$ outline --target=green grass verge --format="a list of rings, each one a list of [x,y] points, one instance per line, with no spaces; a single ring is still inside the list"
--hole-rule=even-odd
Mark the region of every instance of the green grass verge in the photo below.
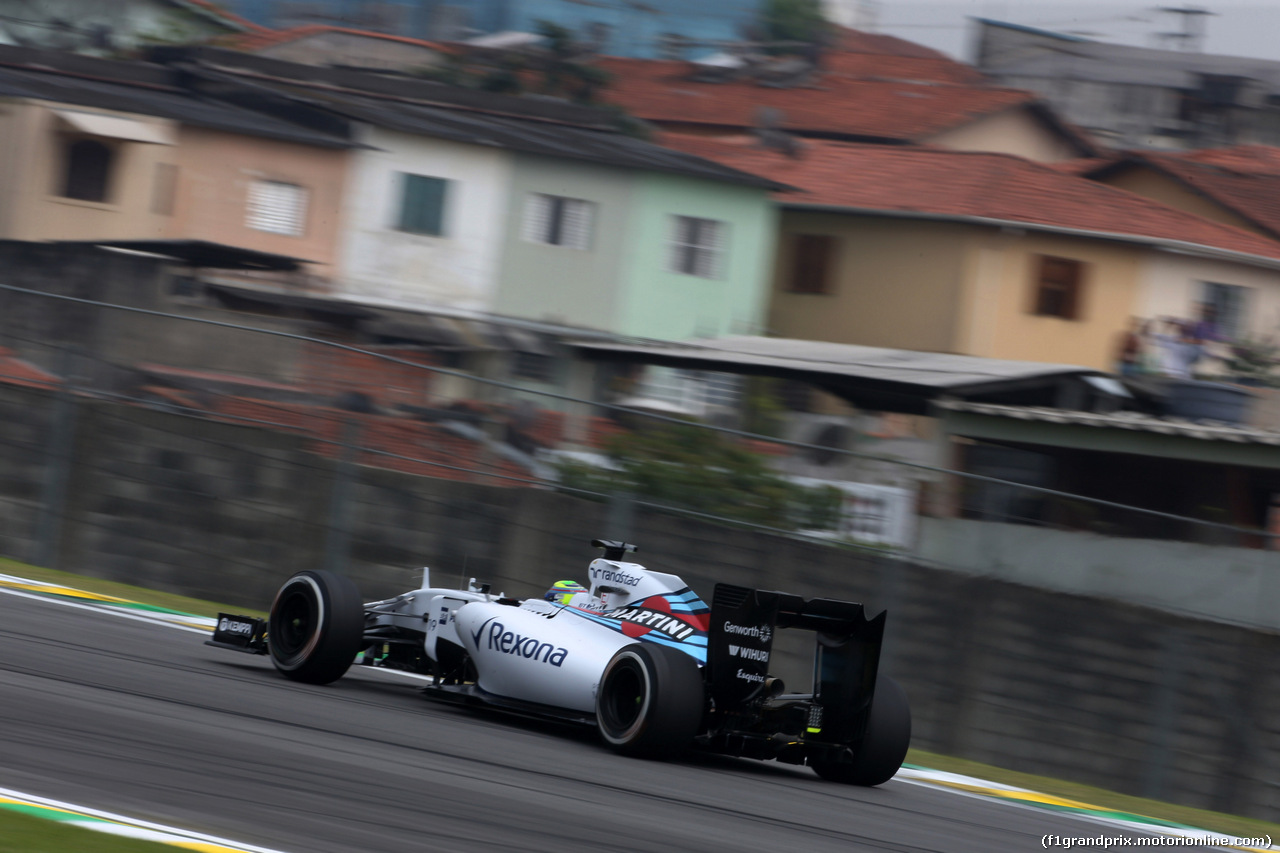
[[[172,853],[176,848],[169,845],[118,836],[86,829],[5,809],[0,809],[0,853],[118,853]]]
[[[217,604],[185,596],[155,591],[112,581],[55,570],[35,567],[6,558],[0,558],[0,574],[9,574],[41,582],[58,584],[104,595],[108,595],[200,616],[216,617],[220,611],[266,617],[266,612],[249,608]]]
[[[1187,825],[1218,833],[1240,837],[1270,835],[1274,842],[1280,842],[1280,824],[1136,797],[1086,785],[1006,769],[971,761],[913,749],[908,754],[907,762],[932,769],[962,774],[1082,802],[1105,809],[1135,814]],[[0,557],[0,572],[45,582],[60,584],[198,615],[215,616],[222,610],[266,617],[266,612],[215,604],[192,598],[149,590],[140,587],[59,571],[34,567]],[[0,829],[0,853],[9,853],[2,843],[5,837]],[[39,850],[55,848],[13,848],[17,850]]]
[[[1149,817],[1236,837],[1255,837],[1269,835],[1274,843],[1280,843],[1280,824],[1141,798],[1087,785],[1005,769],[968,760],[913,749],[908,752],[907,762],[931,769],[976,777],[985,780],[1027,789],[1111,810]]]

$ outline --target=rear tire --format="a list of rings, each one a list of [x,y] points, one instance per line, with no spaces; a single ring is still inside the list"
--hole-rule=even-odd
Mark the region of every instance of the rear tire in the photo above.
[[[692,657],[678,650],[653,644],[635,643],[618,651],[607,665],[600,683],[596,704],[597,727],[602,737],[611,748],[622,754],[659,759],[673,757],[689,746],[700,727],[705,704],[705,689],[700,669]]]
[[[290,679],[311,684],[327,684],[341,677],[352,664],[361,647],[363,631],[363,603],[355,583],[348,578],[325,571],[302,571],[290,577],[278,591],[271,608],[268,627],[268,646],[273,663],[280,672]]]
[[[866,732],[859,752],[853,762],[815,760],[810,762],[814,770],[821,778],[832,781],[863,786],[877,786],[891,779],[902,765],[909,747],[911,732],[911,718],[908,700],[903,688],[890,678],[878,675]]]

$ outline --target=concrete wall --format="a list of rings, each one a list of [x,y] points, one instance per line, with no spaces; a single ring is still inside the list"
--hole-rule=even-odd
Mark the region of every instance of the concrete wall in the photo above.
[[[1016,524],[941,518],[921,518],[916,556],[929,563],[946,565],[949,570],[1061,592],[1100,597],[1208,620],[1280,633],[1280,552],[1182,542],[1115,538],[1084,532],[1070,532]]]
[[[74,366],[81,382],[106,390],[113,387],[114,365],[127,366],[148,362],[189,369],[239,372],[260,378],[287,382],[302,379],[302,344],[291,339],[202,324],[197,330],[188,320],[103,309],[37,296],[0,291],[0,346],[11,347],[24,358],[62,376],[69,368],[64,355],[69,349],[86,354]],[[4,270],[3,284],[50,293],[276,331],[298,332],[294,319],[259,316],[247,317],[203,302],[195,303],[172,295],[173,276],[189,275],[189,269],[148,258],[88,247],[0,240],[0,270]]]
[[[209,598],[235,606],[266,607],[281,580],[297,569],[330,566],[353,576],[368,599],[416,587],[421,565],[432,566],[434,583],[451,585],[475,576],[516,597],[539,593],[556,579],[584,577],[591,536],[620,537],[640,544],[639,560],[657,570],[676,573],[707,597],[716,581],[859,601],[890,613],[882,667],[905,685],[913,706],[915,746],[1196,806],[1280,820],[1274,785],[1280,777],[1280,636],[1098,598],[1084,597],[776,536],[721,527],[623,504],[591,503],[547,491],[467,485],[354,466],[315,455],[295,437],[82,398],[60,414],[51,393],[0,386],[0,554],[31,559],[43,531],[55,533],[54,564],[80,572]],[[778,670],[795,688],[806,672],[811,638],[784,631],[779,640]],[[1190,567],[1191,553],[1177,561],[1158,543],[1133,543],[1129,561],[1150,564],[1152,584],[1163,581],[1157,566]],[[1205,550],[1200,569],[1207,577],[1234,570],[1234,556]],[[1069,552],[1077,542],[1046,539],[1036,557]]]

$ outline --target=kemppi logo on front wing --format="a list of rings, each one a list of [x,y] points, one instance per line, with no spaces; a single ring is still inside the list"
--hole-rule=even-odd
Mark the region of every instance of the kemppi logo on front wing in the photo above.
[[[249,636],[253,634],[253,623],[228,619],[224,617],[218,622],[218,631],[228,633]]]
[[[549,664],[556,667],[562,666],[568,655],[568,650],[531,636],[524,636],[506,629],[505,625],[494,618],[485,622],[473,635],[474,644],[479,650],[482,636],[486,637],[485,646],[488,650]]]

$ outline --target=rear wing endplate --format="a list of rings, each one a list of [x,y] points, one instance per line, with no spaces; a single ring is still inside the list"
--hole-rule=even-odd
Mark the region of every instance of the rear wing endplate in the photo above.
[[[831,599],[805,599],[797,595],[717,583],[711,606],[707,661],[710,691],[717,708],[728,710],[768,697],[766,683],[775,630],[794,628],[816,632],[813,693],[815,708],[808,725],[807,739],[846,744],[862,738],[874,690],[886,618],[884,611],[868,620],[863,604]]]

